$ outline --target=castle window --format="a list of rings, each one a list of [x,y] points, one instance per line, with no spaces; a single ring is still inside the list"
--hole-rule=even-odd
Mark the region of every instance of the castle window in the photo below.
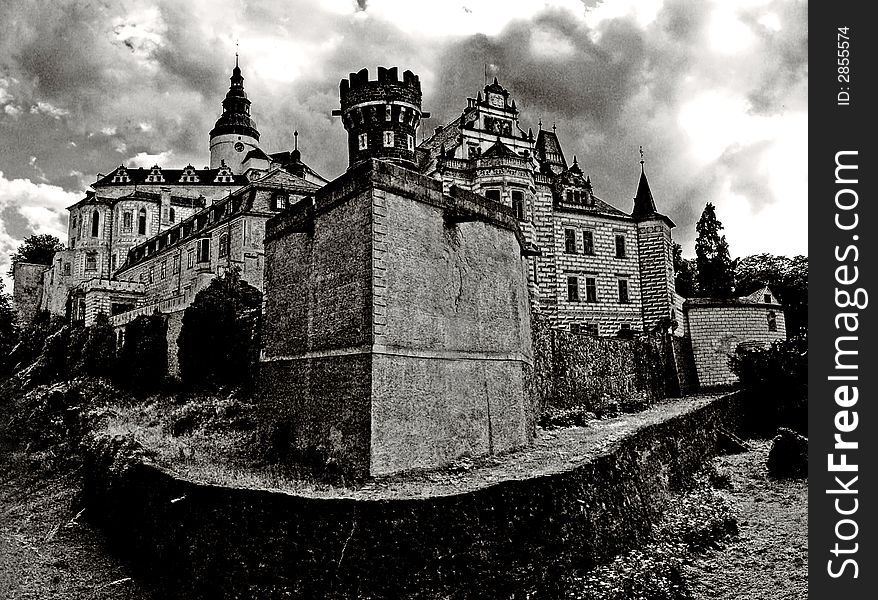
[[[148,274],[148,283],[151,284],[154,282],[154,265],[149,267]]]
[[[197,262],[201,263],[210,261],[210,238],[203,238],[197,241]]]
[[[525,218],[524,196],[523,192],[516,190],[511,191],[512,203],[512,207],[517,219],[520,220],[524,220]]]
[[[582,335],[598,336],[598,326],[594,324],[590,323],[580,324],[575,323],[570,325],[570,329],[571,333]]]
[[[117,263],[117,256],[114,252],[111,256],[111,260],[110,265],[111,271],[115,271]]]
[[[178,254],[173,257],[172,262],[172,270],[173,274],[178,274],[180,271],[180,255]]]
[[[395,142],[394,137],[394,131],[385,131],[383,135],[383,143],[384,147],[393,147]]]
[[[169,207],[169,222],[174,224],[175,220],[175,210],[172,206],[170,209]]]
[[[568,301],[573,302],[580,302],[579,292],[578,277],[574,276],[567,276],[567,297]]]
[[[85,261],[85,271],[97,271],[97,252],[90,252],[86,254]]]
[[[147,216],[145,208],[141,208],[138,213],[138,235],[145,235],[147,227]]]
[[[485,197],[489,200],[491,200],[499,203],[501,200],[501,191],[498,189],[489,189],[485,191]]]
[[[565,229],[565,253],[574,254],[577,252],[576,247],[576,241],[575,230],[571,229]]]
[[[218,249],[218,257],[221,258],[228,256],[229,252],[230,241],[229,234],[225,233],[220,236],[219,240]]]
[[[392,105],[388,104],[387,104],[385,108],[385,121],[391,121],[392,119]]]
[[[592,231],[588,230],[583,230],[583,248],[584,254],[589,255],[594,255],[594,235]]]
[[[368,133],[361,133],[358,137],[358,149],[363,150],[367,149],[368,145]]]
[[[187,251],[187,268],[191,269],[194,265],[194,257],[195,253],[193,248],[189,248]]]
[[[567,190],[566,193],[566,201],[569,203],[573,203],[573,194],[572,190]]]
[[[288,207],[288,195],[279,192],[274,194],[273,199],[273,210],[282,210]]]
[[[166,278],[167,274],[167,260],[163,260],[160,266],[160,279],[164,280]]]
[[[92,212],[91,229],[91,237],[98,237],[99,233],[99,214],[97,210]]]
[[[593,277],[587,277],[585,282],[586,294],[586,302],[597,302],[596,283],[596,279]]]
[[[68,262],[64,262],[62,268],[62,275],[67,276],[71,275],[71,263]]]
[[[618,279],[618,291],[619,303],[625,304],[630,302],[629,296],[628,281],[624,279]]]
[[[615,242],[616,258],[626,258],[625,236],[621,234],[617,234],[615,237]]]
[[[414,151],[415,149],[414,136],[408,133],[407,138],[407,147],[409,151]]]
[[[777,319],[775,311],[769,311],[767,318],[768,328],[769,331],[773,332],[777,332]]]
[[[142,283],[144,282],[145,278],[145,272],[140,272],[139,275],[139,282]]]
[[[131,232],[133,227],[133,215],[132,211],[124,211],[122,217],[122,232]]]

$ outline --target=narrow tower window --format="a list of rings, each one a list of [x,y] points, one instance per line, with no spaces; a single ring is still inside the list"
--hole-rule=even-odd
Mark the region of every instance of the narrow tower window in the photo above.
[[[367,149],[368,145],[368,133],[361,133],[358,137],[358,149],[363,150]]]
[[[383,142],[384,147],[394,147],[394,132],[390,131],[384,131]]]
[[[92,212],[91,233],[91,237],[98,237],[99,231],[99,214],[97,210]]]
[[[146,213],[146,208],[140,208],[138,215],[138,235],[145,235],[146,233],[147,222]]]

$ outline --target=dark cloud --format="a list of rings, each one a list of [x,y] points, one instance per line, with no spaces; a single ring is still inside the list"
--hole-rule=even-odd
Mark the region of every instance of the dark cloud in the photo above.
[[[17,208],[12,206],[7,206],[0,211],[0,217],[5,227],[7,234],[16,239],[22,239],[34,233],[34,231],[27,219],[21,215]]]

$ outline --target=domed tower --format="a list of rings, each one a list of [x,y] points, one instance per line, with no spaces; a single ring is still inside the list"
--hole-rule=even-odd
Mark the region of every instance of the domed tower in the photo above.
[[[430,115],[421,111],[422,93],[418,76],[406,69],[400,82],[398,75],[398,69],[378,67],[378,81],[370,81],[368,70],[363,69],[340,81],[340,109],[332,113],[342,117],[344,126],[348,133],[349,168],[371,158],[391,161],[412,169],[416,169],[415,152],[415,135],[421,119]]]
[[[210,168],[219,168],[223,160],[235,175],[243,173],[242,164],[248,152],[257,148],[260,135],[256,128],[256,124],[250,116],[250,102],[244,90],[243,80],[236,53],[236,63],[232,73],[230,89],[222,103],[223,112],[210,133]]]

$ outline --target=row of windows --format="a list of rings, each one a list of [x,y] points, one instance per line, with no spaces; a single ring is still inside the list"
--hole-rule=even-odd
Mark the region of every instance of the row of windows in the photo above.
[[[187,249],[187,269],[193,268],[196,263],[201,263],[210,262],[211,253],[210,244],[210,237],[197,240],[195,247]],[[223,257],[229,255],[230,243],[230,238],[228,234],[224,234],[219,238],[218,256]],[[148,270],[140,273],[139,278],[140,282],[153,283],[154,279],[155,266],[151,266]],[[180,271],[180,259],[179,255],[172,256],[172,273],[177,275]],[[159,270],[159,275],[160,279],[165,279],[167,275],[167,258],[160,263]]]
[[[591,323],[574,323],[570,325],[570,332],[572,333],[584,335],[598,336],[599,332],[598,325]],[[621,335],[631,331],[631,324],[627,323],[622,323],[617,334]]]
[[[589,230],[582,230],[582,237],[583,241],[582,248],[582,253],[588,255],[595,255],[595,247],[594,232]],[[565,253],[572,254],[578,253],[578,248],[576,230],[569,228],[565,230]],[[627,258],[626,239],[624,234],[615,234],[615,254],[616,258]]]
[[[382,137],[383,147],[395,147],[395,132],[391,131],[384,131]],[[361,133],[358,137],[358,150],[363,150],[367,149],[369,145],[368,138],[368,133]],[[406,134],[406,146],[408,150],[413,152],[415,150],[414,137],[410,134]]]
[[[591,277],[567,276],[567,299],[571,302],[580,302],[595,303],[599,301],[597,293],[596,278]],[[624,304],[630,303],[629,288],[627,279],[617,279],[618,302]],[[579,282],[582,278],[584,286]],[[584,289],[584,295],[580,291]]]

